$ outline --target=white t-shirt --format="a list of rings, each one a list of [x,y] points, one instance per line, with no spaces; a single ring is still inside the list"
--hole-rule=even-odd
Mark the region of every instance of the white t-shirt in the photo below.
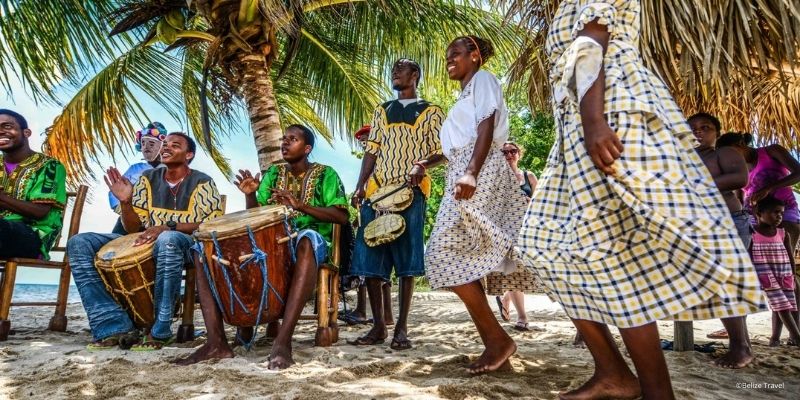
[[[454,105],[450,110],[447,117],[442,126],[440,133],[440,137],[443,153],[448,157],[455,150],[474,143],[477,138],[477,128],[480,123],[495,113],[493,138],[493,142],[500,147],[509,137],[508,112],[499,81],[493,74],[483,70],[479,70],[465,87]]]

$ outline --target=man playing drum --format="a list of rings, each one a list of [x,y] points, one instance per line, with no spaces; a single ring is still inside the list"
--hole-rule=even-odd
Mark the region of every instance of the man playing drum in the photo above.
[[[188,168],[196,152],[196,143],[184,133],[175,132],[168,134],[161,150],[161,159],[166,168],[158,168],[145,171],[135,186],[114,167],[108,169],[105,179],[112,193],[120,202],[119,210],[123,226],[129,234],[144,230],[133,246],[153,245],[153,251],[156,267],[154,290],[155,321],[149,333],[133,350],[159,350],[173,339],[171,324],[174,306],[180,289],[182,268],[191,260],[190,251],[193,241],[190,235],[202,222],[222,215],[221,198],[212,179],[204,173]],[[117,234],[83,233],[72,238],[67,245],[72,274],[88,317],[94,341],[86,347],[92,351],[114,348],[126,334],[135,328],[128,314],[112,297],[95,267],[94,256],[104,245],[121,236]]]
[[[31,132],[24,117],[12,110],[0,109],[0,178],[0,257],[20,257],[48,259],[48,253],[61,231],[62,223],[62,216],[67,197],[65,184],[66,174],[64,166],[56,160],[34,151],[30,148],[29,139]]]
[[[331,167],[309,162],[308,157],[314,147],[314,135],[306,126],[292,125],[285,130],[282,142],[281,151],[286,164],[273,165],[264,173],[264,177],[259,181],[259,173],[255,177],[248,170],[240,170],[236,183],[246,197],[246,205],[248,209],[270,204],[281,204],[290,208],[294,227],[299,232],[294,242],[296,261],[294,265],[283,317],[269,357],[268,368],[273,369],[283,369],[293,364],[291,340],[297,322],[304,306],[315,288],[318,266],[327,259],[332,238],[333,224],[348,224],[347,200],[343,185],[338,175]],[[215,301],[205,274],[197,273],[197,281],[203,315],[208,333],[208,342],[186,359],[177,362],[186,365],[213,358],[230,358],[235,356],[226,339],[221,313]]]

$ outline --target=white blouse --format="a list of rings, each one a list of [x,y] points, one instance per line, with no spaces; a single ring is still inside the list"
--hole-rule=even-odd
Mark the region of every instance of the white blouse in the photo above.
[[[496,77],[488,71],[479,70],[464,88],[455,104],[450,110],[440,130],[440,138],[444,155],[450,158],[454,151],[468,145],[473,145],[478,136],[477,129],[478,125],[484,120],[495,114],[494,124],[493,143],[500,147],[509,137],[508,112],[500,84]]]

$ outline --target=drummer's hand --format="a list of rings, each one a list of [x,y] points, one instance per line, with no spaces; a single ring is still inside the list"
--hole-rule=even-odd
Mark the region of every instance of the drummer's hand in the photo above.
[[[476,188],[476,177],[471,174],[465,174],[457,180],[455,184],[454,195],[455,200],[468,200],[474,195]]]
[[[132,200],[133,186],[129,180],[125,177],[115,168],[115,167],[111,167],[107,169],[104,179],[112,194],[122,203],[128,203]]]
[[[148,228],[143,232],[141,234],[134,243],[133,246],[138,246],[148,244],[154,242],[162,232],[169,230],[169,228],[165,225],[160,225]]]
[[[412,168],[409,174],[409,186],[414,187],[419,186],[425,176],[426,171],[421,165],[415,164]]]
[[[239,174],[236,176],[236,180],[234,183],[238,188],[241,191],[246,195],[254,193],[257,191],[260,184],[260,173],[257,173],[254,177],[249,170],[239,170]]]
[[[366,191],[362,188],[358,188],[354,193],[351,198],[351,205],[355,208],[359,208],[362,202],[366,195]]]
[[[272,195],[272,199],[276,202],[299,211],[303,204],[303,203],[294,197],[289,191],[277,189],[274,189]]]

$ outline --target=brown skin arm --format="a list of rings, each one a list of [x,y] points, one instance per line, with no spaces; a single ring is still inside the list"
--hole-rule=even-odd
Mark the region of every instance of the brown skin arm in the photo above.
[[[409,174],[410,176],[410,180],[409,184],[413,187],[418,186],[422,181],[425,175],[427,170],[435,167],[445,162],[446,158],[441,154],[436,154],[422,160],[418,160],[418,163],[422,164],[425,167],[423,168],[416,164],[413,166]]]
[[[377,158],[377,156],[366,151],[364,154],[355,192],[352,199],[352,206],[357,208],[365,196],[366,193],[365,188],[367,181],[372,174],[374,170]]]
[[[605,77],[603,68],[601,68],[598,77],[581,100],[580,107],[580,113],[584,132],[585,146],[589,155],[596,167],[606,174],[614,174],[615,172],[612,166],[615,160],[619,158],[623,150],[622,144],[616,134],[609,126],[605,119],[604,110]],[[605,25],[601,25],[594,21],[586,25],[584,29],[577,34],[581,36],[586,36],[598,42],[603,48],[604,54],[607,48],[610,35]]]
[[[789,258],[791,263],[793,274],[796,270],[796,267],[794,255],[792,253],[792,248],[790,242],[790,237],[789,235],[785,233],[784,238],[784,245],[788,254],[789,254]]]
[[[348,210],[338,207],[314,207],[303,203],[294,197],[289,191],[274,189],[271,199],[276,202],[292,208],[299,212],[309,215],[320,221],[340,224],[344,224],[348,223]]]
[[[120,204],[121,214],[120,212],[121,219],[123,226],[128,233],[135,233],[140,231],[143,226],[141,221],[138,215],[134,210],[130,200],[126,201],[121,201]]]
[[[772,190],[782,187],[791,186],[800,183],[800,162],[790,155],[786,149],[779,145],[771,145],[766,148],[768,154],[773,158],[785,166],[790,172],[790,174],[770,186]]]
[[[748,182],[748,171],[746,163],[740,153],[729,147],[724,147],[717,150],[718,162],[721,172],[719,175],[714,178],[716,185],[720,191],[731,191],[740,189],[746,186]]]
[[[38,220],[45,218],[53,206],[50,204],[40,204],[16,199],[4,193],[0,192],[0,210],[7,210],[27,218]]]

